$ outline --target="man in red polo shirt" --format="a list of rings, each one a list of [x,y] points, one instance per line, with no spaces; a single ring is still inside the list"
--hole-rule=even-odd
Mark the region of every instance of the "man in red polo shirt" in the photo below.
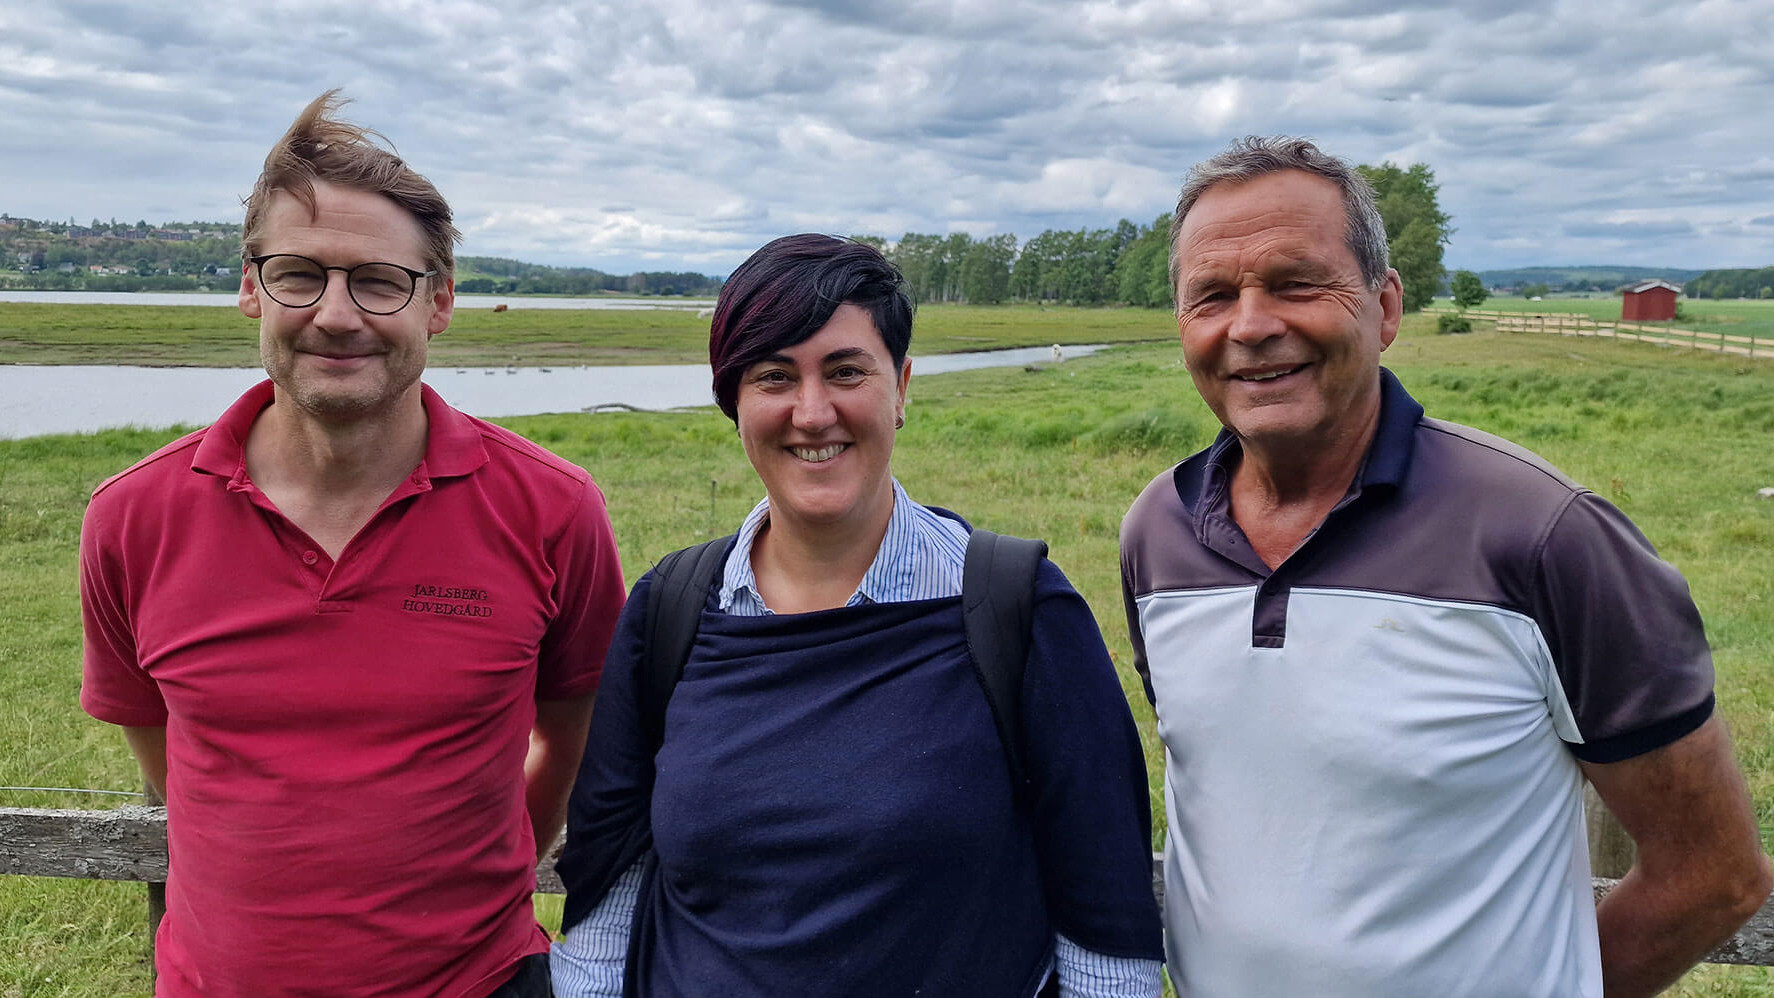
[[[311,104],[271,152],[246,206],[240,310],[258,321],[266,381],[243,396],[211,427],[176,441],[97,488],[80,542],[85,643],[82,706],[95,717],[121,725],[149,783],[166,797],[171,868],[155,956],[160,996],[546,996],[546,938],[531,913],[535,861],[557,830],[583,745],[599,671],[624,591],[603,496],[584,471],[511,433],[455,411],[420,381],[429,339],[449,326],[453,304],[451,210],[435,188],[358,128],[333,117],[341,100],[331,91]]]

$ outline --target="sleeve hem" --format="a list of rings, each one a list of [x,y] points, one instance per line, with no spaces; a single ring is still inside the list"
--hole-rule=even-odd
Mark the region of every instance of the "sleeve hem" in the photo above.
[[[79,703],[86,713],[98,720],[122,726],[139,727],[150,727],[167,726],[168,714],[164,709],[132,707],[104,700],[88,693],[82,693]]]
[[[1697,729],[1712,715],[1715,705],[1715,695],[1709,694],[1702,703],[1677,715],[1636,730],[1602,740],[1570,744],[1570,749],[1577,758],[1586,762],[1603,764],[1624,761],[1668,745]]]

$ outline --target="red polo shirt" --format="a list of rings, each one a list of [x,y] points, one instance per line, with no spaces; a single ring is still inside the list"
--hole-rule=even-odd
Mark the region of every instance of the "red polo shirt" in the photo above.
[[[85,637],[82,707],[112,724],[167,727],[170,876],[157,946],[160,995],[477,996],[489,993],[523,956],[548,948],[532,914],[534,843],[524,804],[522,770],[537,699],[571,698],[593,692],[625,589],[602,495],[584,470],[505,430],[457,412],[424,387],[430,438],[423,461],[334,560],[281,514],[246,474],[243,447],[249,428],[273,397],[269,381],[243,395],[214,426],[175,441],[96,489],[80,540]]]

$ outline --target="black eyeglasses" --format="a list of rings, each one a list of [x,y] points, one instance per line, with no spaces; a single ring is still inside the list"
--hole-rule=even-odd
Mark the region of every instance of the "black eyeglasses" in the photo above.
[[[349,296],[362,311],[377,315],[388,315],[401,311],[414,297],[417,280],[437,274],[436,270],[419,271],[386,262],[367,262],[352,267],[326,266],[306,257],[293,254],[272,254],[248,258],[258,268],[260,287],[277,303],[289,308],[308,308],[318,303],[325,292],[330,271],[343,271]]]

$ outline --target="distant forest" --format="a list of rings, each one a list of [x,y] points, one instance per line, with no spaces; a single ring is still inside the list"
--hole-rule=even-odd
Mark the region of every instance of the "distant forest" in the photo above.
[[[1774,299],[1774,266],[1755,269],[1734,269],[1708,270],[1696,276],[1684,285],[1684,291],[1690,298],[1737,298]]]
[[[1561,267],[1535,267],[1479,271],[1478,275],[1487,287],[1496,290],[1513,290],[1541,284],[1552,291],[1583,292],[1613,292],[1623,285],[1658,278],[1681,286],[1701,274],[1699,270],[1608,265]]]
[[[234,291],[239,281],[241,225],[213,222],[131,223],[93,219],[90,223],[33,220],[0,215],[0,287],[40,290],[129,291]],[[714,296],[719,290],[721,279],[694,273],[643,273],[615,275],[588,268],[558,268],[493,257],[457,257],[457,291],[464,293],[591,295],[601,294]]]
[[[1017,302],[1169,307],[1168,244],[1169,214],[1143,226],[1122,218],[1111,228],[1044,231],[1022,243],[1009,233],[977,238],[965,233],[936,234],[904,233],[895,243],[871,234],[852,237],[878,247],[901,268],[917,301],[986,304]],[[126,291],[233,291],[238,285],[240,225],[214,222],[150,223],[43,221],[0,215],[0,287],[51,290]],[[664,295],[711,297],[719,292],[722,278],[691,272],[646,272],[618,275],[587,267],[556,267],[497,257],[458,256],[457,291],[465,294]],[[1433,175],[1420,165],[1404,170],[1388,165],[1361,168],[1390,194],[1382,199],[1395,266],[1404,274],[1411,307],[1420,307],[1436,289],[1446,288],[1441,259],[1449,219],[1436,208]],[[1596,265],[1488,270],[1478,274],[1491,289],[1612,292],[1629,283],[1656,277],[1682,285],[1689,297],[1774,297],[1774,268],[1700,271],[1665,268]]]

